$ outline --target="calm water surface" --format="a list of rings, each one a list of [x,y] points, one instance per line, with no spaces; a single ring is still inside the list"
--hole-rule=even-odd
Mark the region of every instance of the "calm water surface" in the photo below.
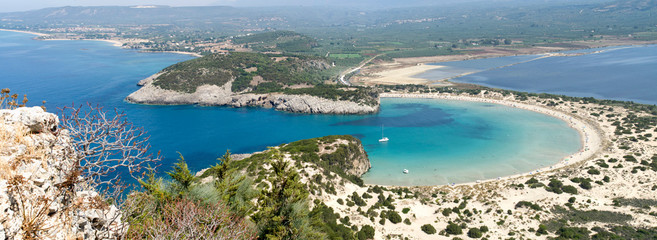
[[[626,46],[570,51],[566,53],[588,53],[603,50],[602,52],[577,56],[539,58],[540,55],[516,56],[453,62],[435,63],[447,67],[430,71],[417,76],[436,80],[456,76],[464,73],[477,72],[452,80],[457,82],[472,83],[491,87],[530,92],[560,94],[571,96],[591,97],[629,101],[648,104],[657,104],[657,49],[657,45],[642,45],[638,46]],[[499,68],[511,64],[516,64],[511,66]]]
[[[563,157],[577,151],[581,146],[577,132],[560,120],[532,112],[492,104],[423,99],[382,99],[381,113],[362,116],[345,116],[294,114],[274,111],[270,109],[185,106],[150,106],[124,103],[123,98],[137,89],[136,82],[174,63],[190,59],[190,56],[166,53],[144,53],[116,48],[105,42],[87,41],[33,41],[31,35],[0,31],[0,88],[10,87],[14,93],[26,93],[33,105],[46,99],[48,109],[53,112],[60,106],[89,102],[124,111],[135,125],[144,127],[150,134],[153,148],[162,152],[166,158],[163,166],[166,171],[177,156],[177,151],[182,153],[192,169],[198,170],[216,162],[216,158],[228,149],[236,153],[259,151],[283,143],[309,138],[335,134],[351,134],[361,138],[374,168],[363,177],[367,183],[393,185],[428,185],[464,182],[530,171],[539,167],[555,163]],[[389,143],[379,143],[382,124],[386,136],[390,138]],[[402,169],[409,169],[410,174],[401,174]]]

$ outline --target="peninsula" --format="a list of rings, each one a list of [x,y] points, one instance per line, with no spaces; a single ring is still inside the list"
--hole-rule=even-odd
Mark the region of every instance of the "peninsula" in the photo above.
[[[324,58],[290,55],[235,52],[228,54],[213,54],[173,65],[138,83],[142,88],[126,97],[126,101],[134,103],[175,105],[180,104],[196,104],[210,106],[231,106],[235,107],[254,106],[268,107],[284,111],[306,113],[349,114],[365,114],[378,112],[378,93],[371,88],[341,86],[330,84],[333,72],[332,66]]]

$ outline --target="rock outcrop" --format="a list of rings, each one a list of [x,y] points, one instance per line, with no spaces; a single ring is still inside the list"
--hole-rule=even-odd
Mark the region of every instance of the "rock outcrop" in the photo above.
[[[344,114],[365,114],[374,113],[379,110],[378,103],[376,107],[349,101],[332,100],[308,95],[289,95],[273,93],[269,94],[238,94],[231,91],[232,82],[227,83],[221,87],[213,85],[205,85],[198,87],[194,93],[184,93],[160,88],[152,84],[153,80],[157,77],[157,74],[138,82],[142,88],[126,97],[126,101],[133,103],[145,104],[176,105],[181,105],[194,104],[212,106],[221,106],[244,107],[248,106],[272,108],[282,111],[301,113]]]
[[[76,183],[79,178],[75,171],[74,150],[67,132],[57,130],[58,119],[56,115],[45,112],[39,107],[21,108],[13,110],[0,110],[0,239],[81,239],[114,238],[121,227],[120,213],[115,206],[104,203],[97,192]]]
[[[319,138],[318,145],[319,150],[318,154],[321,160],[330,161],[330,165],[339,165],[345,173],[359,177],[366,173],[371,168],[371,164],[367,154],[360,140],[352,136],[346,135],[340,136],[330,136]],[[333,141],[322,141],[322,139],[327,139],[327,138]]]

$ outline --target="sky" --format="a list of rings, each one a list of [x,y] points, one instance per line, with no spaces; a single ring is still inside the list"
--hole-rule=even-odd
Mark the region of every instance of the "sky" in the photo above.
[[[432,5],[439,2],[443,3],[448,2],[458,2],[477,1],[475,0],[380,0],[0,0],[0,12],[9,12],[33,10],[51,7],[74,6],[124,6],[147,5],[189,6],[229,6],[242,7],[265,6],[323,6],[327,5],[340,6],[379,6],[383,5],[394,6],[421,5]]]

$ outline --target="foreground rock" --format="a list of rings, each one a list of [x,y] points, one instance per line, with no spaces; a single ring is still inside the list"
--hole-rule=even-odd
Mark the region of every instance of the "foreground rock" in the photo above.
[[[75,183],[77,179],[76,166],[73,156],[74,150],[66,131],[55,132],[59,121],[56,115],[44,112],[40,107],[0,110],[0,239],[98,239],[115,238],[121,226],[119,210],[114,206],[105,204],[101,199],[98,193]]]
[[[333,100],[307,95],[288,95],[275,93],[263,94],[244,94],[234,93],[231,91],[232,81],[220,87],[215,85],[203,85],[198,87],[194,93],[186,93],[163,89],[153,84],[153,79],[157,78],[157,74],[138,82],[142,88],[126,97],[126,101],[133,103],[146,104],[179,105],[195,104],[208,106],[257,107],[275,108],[275,110],[299,113],[345,114],[366,114],[378,112],[378,103],[374,106],[348,101]]]

